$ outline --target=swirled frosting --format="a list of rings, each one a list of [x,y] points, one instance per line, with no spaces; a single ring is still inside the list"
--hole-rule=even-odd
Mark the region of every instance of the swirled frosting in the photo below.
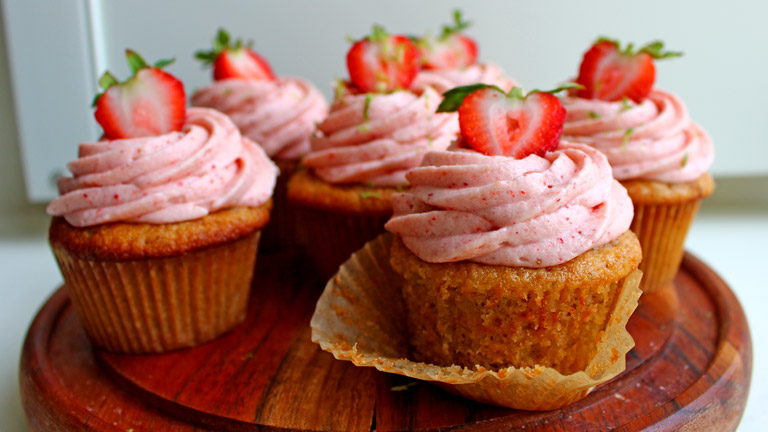
[[[83,143],[79,147],[79,158],[67,165],[74,177],[62,177],[57,180],[61,196],[50,203],[47,210],[50,215],[63,216],[72,226],[81,227],[113,222],[171,223],[199,218],[220,209],[244,206],[256,207],[266,202],[271,196],[278,170],[260,147],[241,135],[237,128],[227,116],[215,110],[204,108],[189,108],[182,131],[157,136]]]
[[[455,87],[479,83],[481,83],[498,86],[505,91],[509,91],[513,86],[520,86],[514,79],[507,77],[501,68],[495,64],[487,63],[482,64],[476,64],[463,68],[435,70],[420,70],[410,88],[421,90],[431,86],[441,94]]]
[[[398,91],[386,94],[344,94],[335,100],[326,119],[318,125],[318,132],[311,140],[312,150],[303,159],[304,165],[312,169],[317,176],[329,183],[358,183],[379,186],[397,186],[405,183],[407,170],[419,165],[424,155],[431,150],[443,150],[455,139],[459,128],[456,113],[434,113],[442,98],[433,88],[428,88],[419,95],[408,91]]]
[[[560,147],[542,157],[533,155],[520,159],[498,156],[488,156],[469,150],[431,152],[426,155],[423,165],[410,171],[407,177],[411,184],[409,191],[392,196],[394,214],[384,228],[400,236],[407,247],[422,260],[430,262],[451,262],[467,260],[488,264],[539,268],[561,264],[595,247],[612,241],[628,230],[633,214],[633,207],[625,189],[611,177],[611,169],[604,155],[589,146],[561,142]]]
[[[647,99],[639,104],[628,101],[609,102],[594,99],[566,98],[563,103],[567,111],[563,134],[565,139],[590,145],[604,153],[612,166],[614,177],[619,180],[638,179],[655,180],[671,183],[693,181],[708,170],[714,160],[714,147],[707,133],[690,120],[685,104],[676,96],[663,90],[654,89]]]
[[[324,97],[310,82],[297,78],[280,78],[274,81],[260,81],[233,79],[216,81],[197,91],[191,99],[192,105],[214,108],[228,115],[241,131],[243,135],[258,143],[270,157],[275,158],[293,160],[298,159],[309,150],[309,138],[317,123],[327,115],[328,107]]]

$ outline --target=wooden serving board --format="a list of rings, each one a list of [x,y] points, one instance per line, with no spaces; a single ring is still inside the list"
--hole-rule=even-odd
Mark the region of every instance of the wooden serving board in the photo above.
[[[324,284],[311,274],[301,274],[297,255],[260,256],[247,321],[223,337],[199,347],[159,355],[137,356],[116,355],[94,351],[85,335],[64,289],[58,290],[41,309],[30,328],[23,349],[20,374],[22,399],[32,431],[192,431],[215,430],[240,431],[350,431],[435,430],[490,431],[523,429],[527,431],[617,430],[626,431],[734,430],[739,423],[747,397],[752,367],[752,350],[748,327],[739,303],[724,282],[701,261],[687,253],[675,282],[676,288],[645,297],[627,325],[637,344],[627,357],[627,369],[621,376],[599,387],[581,401],[559,410],[546,412],[515,411],[482,404],[459,398],[427,383],[352,365],[335,359],[310,341],[309,321]]]

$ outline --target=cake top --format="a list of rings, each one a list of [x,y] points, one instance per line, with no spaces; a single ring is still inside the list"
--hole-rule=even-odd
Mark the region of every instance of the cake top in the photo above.
[[[583,56],[576,82],[581,84],[584,88],[574,90],[573,94],[579,97],[587,99],[597,99],[607,101],[617,101],[627,98],[637,103],[642,102],[651,92],[655,79],[655,69],[654,60],[672,58],[682,56],[681,52],[663,51],[663,42],[655,41],[647,44],[636,51],[633,43],[628,43],[626,47],[622,48],[617,40],[600,37]]]
[[[238,38],[234,43],[225,30],[219,29],[213,43],[213,50],[196,52],[196,57],[206,65],[212,65],[214,81],[196,91],[191,98],[192,105],[213,108],[228,115],[244,135],[262,147],[270,158],[295,161],[310,150],[310,137],[316,124],[327,115],[328,105],[325,98],[311,82],[301,78],[275,76],[266,60],[250,48],[252,43],[245,44]]]
[[[180,81],[161,69],[168,61],[151,66],[132,50],[126,50],[126,57],[134,73],[126,82],[118,82],[108,71],[99,81],[106,90],[97,96],[95,117],[104,130],[104,137],[96,143],[80,143],[78,159],[67,165],[73,176],[58,178],[60,197],[51,202],[47,208],[49,214],[64,217],[72,226],[81,227],[113,222],[169,223],[197,219],[220,209],[239,207],[258,207],[270,199],[278,170],[258,146],[241,136],[237,128],[227,116],[215,110],[204,108],[186,108],[184,88]]]
[[[508,93],[492,86],[479,85],[456,89],[446,94],[440,110],[458,110],[461,136],[451,149],[427,153],[421,166],[410,170],[406,176],[411,186],[409,191],[392,196],[394,215],[386,225],[386,229],[401,236],[404,244],[418,257],[427,262],[453,262],[467,260],[488,264],[538,268],[562,264],[595,247],[611,242],[628,230],[633,214],[632,204],[625,189],[613,179],[606,157],[589,146],[560,142],[565,113],[560,100],[550,92],[532,91],[527,94],[517,87]],[[557,91],[575,87],[568,84]]]
[[[654,60],[681,56],[680,52],[665,52],[661,41],[652,42],[635,51],[632,43],[623,48],[615,40],[601,38],[584,54],[577,81],[585,87],[571,92],[571,96],[563,101],[567,111],[564,135],[567,140],[587,144],[599,150],[606,155],[613,169],[613,176],[620,180],[653,180],[668,183],[681,183],[695,180],[705,174],[714,160],[714,148],[709,135],[689,118],[688,111],[682,100],[674,94],[654,87],[656,74]]]
[[[272,81],[276,78],[269,64],[264,58],[254,51],[252,41],[245,43],[239,38],[232,42],[229,34],[223,29],[219,29],[213,43],[213,50],[196,52],[195,57],[206,65],[212,65],[213,79],[217,81],[229,79],[240,79],[252,81]]]

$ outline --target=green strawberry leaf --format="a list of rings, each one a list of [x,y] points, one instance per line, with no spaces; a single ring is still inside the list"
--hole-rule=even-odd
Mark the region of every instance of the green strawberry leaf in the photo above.
[[[154,63],[154,67],[159,68],[163,68],[175,62],[175,58],[171,58],[169,59],[163,59],[159,60]]]
[[[638,52],[643,52],[648,53],[652,57],[657,60],[682,56],[684,52],[664,51],[663,50],[664,45],[663,42],[658,40],[649,43],[641,48]]]
[[[439,113],[444,112],[454,112],[458,110],[466,96],[478,90],[486,88],[494,88],[503,94],[503,90],[494,85],[482,84],[476,84],[457,87],[447,91],[443,95],[443,100],[435,111]]]
[[[472,25],[469,21],[464,21],[463,19],[461,10],[457,9],[453,11],[453,15],[454,21],[453,25],[447,25],[443,26],[441,35],[439,39],[444,40],[454,34],[459,33]]]
[[[140,55],[134,51],[130,49],[126,49],[125,53],[127,61],[132,71],[132,75],[136,75],[136,74],[141,68],[148,67],[148,65],[144,59]]]
[[[527,94],[530,94],[536,92],[543,92],[553,94],[555,94],[565,90],[574,89],[584,89],[585,87],[580,84],[572,82],[567,82],[554,89],[550,90],[544,90],[534,89]]]

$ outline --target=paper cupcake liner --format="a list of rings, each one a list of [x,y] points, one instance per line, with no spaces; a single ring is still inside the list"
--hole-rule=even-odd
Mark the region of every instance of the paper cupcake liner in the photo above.
[[[348,360],[358,366],[374,367],[380,371],[402,375],[431,382],[449,391],[480,402],[516,409],[533,410],[557,409],[585,397],[594,387],[616,376],[625,369],[625,355],[635,344],[625,327],[628,319],[636,307],[641,292],[638,287],[641,272],[636,271],[624,278],[614,311],[597,346],[596,354],[584,370],[568,375],[563,375],[555,369],[546,367],[520,368],[511,367],[495,370],[481,368],[471,369],[455,365],[446,367],[412,361],[408,338],[406,312],[401,293],[402,281],[389,264],[389,253],[393,236],[385,234],[368,243],[348,260],[328,283],[318,303],[311,321],[312,340],[341,360]]]
[[[75,257],[62,248],[55,247],[54,252],[65,281],[66,288],[84,328],[94,344],[108,351],[133,354],[162,352],[197,345],[211,340],[242,322],[245,316],[260,235],[259,231],[235,241],[194,252],[166,258],[120,261],[96,261]]]
[[[351,254],[361,248],[367,242],[385,231],[383,226],[389,219],[390,215],[362,214],[348,214],[322,210],[299,205],[299,212],[302,229],[306,231],[307,241],[305,249],[309,259],[323,279],[327,279],[337,272],[341,264],[349,258]]]
[[[298,161],[278,159],[274,161],[280,170],[280,174],[277,178],[273,196],[273,206],[271,212],[270,222],[263,230],[260,246],[262,251],[271,252],[300,246],[306,243],[306,233],[301,230],[296,205],[287,199],[287,183],[298,167]]]
[[[638,236],[643,252],[643,259],[640,264],[639,269],[644,272],[640,287],[644,292],[649,293],[658,291],[672,284],[681,262],[684,251],[684,242],[688,231],[697,213],[701,198],[677,204],[663,205],[652,205],[634,204],[634,217],[630,229]]]

